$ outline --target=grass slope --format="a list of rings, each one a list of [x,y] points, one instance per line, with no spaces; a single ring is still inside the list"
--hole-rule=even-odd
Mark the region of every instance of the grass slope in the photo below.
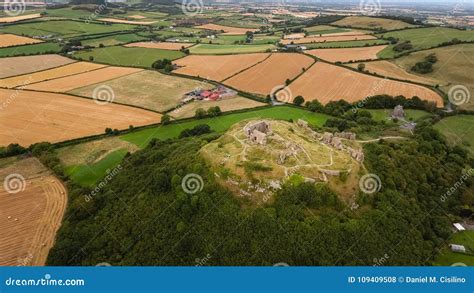
[[[316,43],[300,44],[307,47],[307,49],[326,48],[342,48],[363,47],[369,45],[377,45],[388,44],[388,41],[382,40],[376,39],[378,40],[366,40],[348,41],[330,42],[320,43]]]
[[[470,266],[474,266],[474,254],[469,254],[457,253],[453,252],[448,248],[444,248],[440,253],[436,259],[435,262],[436,265],[449,266],[461,263]],[[465,231],[454,234],[450,239],[448,243],[453,244],[465,245],[464,246],[473,253],[474,249],[474,231]]]
[[[436,123],[434,127],[438,130],[447,138],[448,142],[452,145],[460,145],[465,147],[474,155],[474,115],[458,115],[456,116],[448,117],[443,119]]]
[[[147,40],[149,40],[149,38],[130,33],[131,34],[126,34],[114,35],[105,37],[90,39],[83,40],[81,41],[82,45],[86,45],[90,46],[99,47],[100,44],[103,44],[105,46],[111,46],[123,44],[133,42],[137,42]]]
[[[25,55],[35,55],[49,53],[57,53],[61,51],[61,46],[55,43],[41,43],[37,44],[28,45],[5,48],[0,48],[0,57],[5,57]]]
[[[309,112],[302,109],[284,106],[277,107],[271,107],[263,109],[233,114],[225,115],[214,118],[209,118],[168,125],[161,125],[157,127],[131,133],[120,137],[124,140],[135,144],[142,148],[144,147],[154,138],[163,140],[178,137],[183,130],[191,128],[199,124],[208,124],[215,132],[223,132],[230,128],[233,124],[237,123],[245,119],[258,118],[267,118],[283,120],[287,120],[291,119],[296,120],[301,118],[307,121],[314,126],[322,126],[330,116],[322,114]]]

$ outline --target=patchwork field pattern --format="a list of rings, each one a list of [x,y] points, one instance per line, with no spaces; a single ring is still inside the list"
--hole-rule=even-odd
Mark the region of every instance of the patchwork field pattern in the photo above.
[[[43,41],[26,37],[14,35],[12,34],[0,34],[0,48],[7,47],[22,45],[29,44],[41,43]]]
[[[247,92],[265,95],[270,94],[273,89],[278,86],[284,86],[287,79],[293,79],[303,72],[303,69],[308,69],[315,61],[311,58],[302,54],[290,53],[285,53],[283,54],[273,54],[267,59],[261,63],[246,70],[226,80],[225,83],[230,86]]]
[[[325,49],[318,49],[308,50],[304,52],[307,53],[327,61],[334,62],[347,62],[360,60],[364,60],[377,59],[377,53],[382,50],[387,46],[383,45],[381,46],[376,46],[356,48],[347,48]]]
[[[18,87],[27,88],[28,84],[41,82],[43,81],[55,79],[86,72],[94,70],[105,67],[106,65],[97,64],[85,62],[77,62],[71,64],[51,69],[28,74],[24,75],[17,76],[4,79],[0,79],[0,87],[13,88]]]
[[[364,16],[350,16],[335,22],[333,24],[341,26],[347,26],[351,27],[373,29],[382,28],[386,30],[391,30],[407,28],[415,27],[414,25],[398,20],[387,19],[385,18],[380,18]]]
[[[142,69],[121,67],[106,67],[101,69],[60,78],[33,84],[27,86],[28,89],[41,91],[60,92],[65,92],[70,91],[74,89],[99,83],[116,78],[142,71]]]
[[[211,80],[222,81],[239,72],[255,64],[264,60],[270,56],[270,54],[262,53],[256,54],[231,55],[219,56],[197,56],[193,55],[177,60],[173,63],[180,67],[174,71],[175,73],[193,76],[197,76]]]
[[[208,89],[213,87],[211,84],[190,79],[166,75],[160,73],[155,71],[149,71],[145,70],[137,73],[101,83],[101,85],[109,86],[113,90],[115,97],[114,101],[121,103],[137,106],[161,112],[169,110],[177,106],[180,102],[184,94],[199,88],[202,89]],[[91,97],[97,85],[90,86],[76,89],[70,93]]]
[[[0,72],[0,78],[15,76],[48,69],[68,64],[75,62],[76,61],[57,55],[41,55],[35,56],[0,58],[0,68],[2,69]]]
[[[14,90],[0,89],[0,104],[6,106],[0,113],[0,123],[2,127],[0,131],[0,146],[5,146],[12,143],[18,143],[25,147],[35,143],[46,141],[51,142],[58,142],[98,134],[102,134],[107,127],[119,129],[126,129],[131,125],[138,126],[161,122],[161,115],[141,109],[113,104],[99,104],[92,100],[60,94]]]
[[[317,100],[324,104],[333,101],[343,99],[349,102],[356,102],[364,99],[369,96],[384,94],[395,96],[400,95],[410,98],[417,95],[420,99],[435,102],[440,108],[443,104],[442,98],[434,91],[422,86],[387,79],[379,78],[357,72],[334,65],[322,62],[318,62],[309,69],[288,87],[294,97],[301,95],[307,100]]]
[[[158,21],[133,21],[121,19],[107,18],[101,18],[97,20],[100,21],[102,21],[112,23],[130,24],[133,25],[150,25],[157,22]]]
[[[11,174],[18,174],[19,186],[13,190],[19,192],[12,194],[2,187],[0,191],[0,227],[0,266],[40,266],[45,265],[48,253],[54,243],[56,233],[60,226],[66,208],[67,198],[67,191],[61,182],[45,167],[35,158],[20,159],[16,159],[0,169],[0,182],[9,182],[13,185]]]

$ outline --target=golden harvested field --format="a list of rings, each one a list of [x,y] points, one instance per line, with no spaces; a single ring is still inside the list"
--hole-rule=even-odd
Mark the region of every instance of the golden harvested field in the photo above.
[[[128,18],[137,19],[145,19],[146,17],[145,16],[137,15],[130,15],[132,16],[128,16]]]
[[[183,48],[187,48],[195,44],[191,43],[182,43],[162,42],[137,42],[135,43],[131,43],[124,46],[127,47],[134,47],[149,48],[156,49],[175,50],[180,50]]]
[[[293,79],[303,72],[303,68],[308,69],[315,61],[311,58],[302,54],[290,53],[283,53],[281,54],[273,54],[267,59],[261,63],[246,70],[245,71],[234,76],[224,82],[226,84],[237,89],[248,92],[265,95],[270,94],[273,89],[278,86],[284,86],[286,79]]]
[[[202,108],[206,110],[211,107],[218,106],[224,112],[236,110],[240,109],[244,109],[253,108],[266,105],[266,104],[259,102],[246,98],[239,96],[227,98],[221,100],[215,101],[194,101],[183,106],[169,113],[173,118],[178,119],[193,117],[197,108]]]
[[[246,34],[247,31],[251,31],[254,32],[258,30],[258,29],[245,28],[241,28],[225,26],[214,24],[208,24],[204,25],[198,26],[195,28],[210,30],[220,31],[224,31],[223,35],[239,35]]]
[[[327,61],[334,62],[340,61],[341,62],[345,62],[361,60],[377,59],[377,53],[387,47],[387,45],[380,46],[375,46],[355,48],[338,48],[318,49],[308,50],[304,52],[307,53]]]
[[[161,115],[153,112],[111,103],[99,104],[92,100],[61,94],[16,90],[0,89],[0,105],[4,105],[4,109],[0,113],[0,146],[5,146],[12,143],[18,143],[25,147],[35,143],[46,141],[51,142],[58,142],[98,134],[102,134],[107,127],[121,129],[127,129],[130,125],[139,126],[160,122]]]
[[[215,55],[200,56],[196,55],[191,55],[173,62],[175,64],[181,67],[174,71],[175,73],[193,76],[197,76],[211,80],[221,81],[261,61],[265,60],[271,54],[263,53],[256,53],[252,54],[228,55],[215,56]]]
[[[97,20],[111,23],[118,23],[136,25],[150,25],[157,22],[158,21],[133,21],[121,19],[107,18],[101,18]]]
[[[25,20],[39,18],[42,16],[38,13],[39,14],[33,14],[16,16],[12,17],[4,17],[0,18],[0,23],[11,23],[20,21]]]
[[[301,94],[307,100],[317,100],[324,104],[333,101],[343,99],[349,102],[354,102],[362,100],[369,96],[381,94],[386,94],[394,96],[402,95],[409,99],[413,96],[417,96],[421,99],[435,102],[439,106],[443,106],[443,99],[435,92],[425,87],[412,84],[375,77],[357,72],[334,65],[322,62],[318,62],[295,81],[290,84],[289,88],[293,98]]]
[[[365,70],[366,70],[372,73],[376,73],[382,76],[400,79],[403,80],[409,80],[415,82],[422,83],[430,85],[435,85],[441,82],[431,78],[426,78],[422,76],[415,75],[408,72],[404,69],[391,62],[383,60],[378,60],[380,61],[360,62],[365,64]],[[346,64],[346,65],[356,69],[359,63]]]
[[[54,244],[56,233],[60,226],[65,210],[67,202],[67,191],[61,182],[45,167],[35,158],[18,159],[0,169],[0,181],[9,184],[8,192],[4,186],[0,189],[0,266],[40,266],[45,265],[49,251]],[[16,190],[17,193],[8,193]]]
[[[364,16],[349,16],[342,19],[332,23],[335,25],[346,26],[360,28],[375,29],[381,27],[384,29],[389,30],[402,29],[404,28],[415,27],[415,26],[404,22],[399,20],[394,20],[390,19],[380,18]]]
[[[13,88],[18,87],[27,88],[28,84],[40,82],[64,77],[85,72],[105,67],[106,65],[97,64],[86,62],[78,62],[59,67],[34,73],[27,74],[4,79],[0,79],[0,87]]]
[[[113,91],[115,95],[114,101],[121,103],[138,106],[148,109],[163,112],[171,109],[177,106],[182,99],[183,95],[198,88],[207,89],[214,87],[208,83],[185,78],[165,75],[155,71],[142,71],[137,73],[129,75],[102,83],[101,85],[109,86]],[[92,97],[96,85],[80,88],[70,92],[72,93],[84,96]]]
[[[124,67],[113,67],[111,66],[89,72],[82,73],[70,76],[55,79],[34,84],[28,86],[27,88],[33,90],[56,92],[67,92],[72,90],[78,88],[100,83],[106,81],[124,76],[142,71],[143,69],[130,68]]]
[[[0,58],[0,78],[15,76],[48,69],[61,66],[75,62],[76,61],[58,55],[54,55],[44,55],[17,57]]]
[[[459,45],[443,47],[411,53],[410,55],[395,59],[394,62],[399,66],[408,71],[418,62],[423,61],[426,56],[434,53],[438,60],[433,66],[433,72],[425,74],[412,73],[414,74],[429,78],[435,79],[440,81],[440,88],[447,94],[452,87],[457,86],[463,86],[467,88],[471,98],[465,103],[463,103],[458,107],[469,110],[474,110],[474,76],[472,73],[472,69],[474,65],[474,44],[459,44]]]
[[[9,34],[0,34],[0,48],[14,46],[29,44],[41,43],[43,41],[31,38]]]
[[[375,39],[377,38],[371,35],[355,35],[351,34],[353,35],[336,35],[332,36],[328,35],[316,36],[309,36],[304,38],[293,40],[285,39],[280,42],[283,44],[290,44],[292,43],[297,44],[312,43],[331,42],[342,41],[365,40],[370,40]]]

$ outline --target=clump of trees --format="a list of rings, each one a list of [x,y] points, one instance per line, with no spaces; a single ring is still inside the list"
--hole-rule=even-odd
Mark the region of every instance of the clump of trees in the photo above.
[[[161,59],[156,61],[152,64],[152,68],[165,71],[166,72],[171,72],[173,69],[172,61],[168,59],[164,58],[166,59]]]
[[[195,118],[200,119],[202,119],[208,117],[216,117],[222,114],[222,112],[219,106],[212,106],[214,107],[210,107],[207,111],[205,109],[201,108],[196,109],[195,114]]]
[[[413,48],[413,44],[412,46],[411,41],[407,41],[400,43],[394,46],[393,49],[394,51],[399,52],[410,50],[414,49]]]
[[[416,63],[411,69],[412,71],[417,72],[423,74],[429,73],[433,71],[433,64],[435,64],[438,60],[434,52],[425,57],[423,61],[419,62]]]

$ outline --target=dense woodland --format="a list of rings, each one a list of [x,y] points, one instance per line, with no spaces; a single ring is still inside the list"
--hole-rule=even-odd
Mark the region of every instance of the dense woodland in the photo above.
[[[100,192],[85,200],[92,190],[70,186],[70,202],[66,216],[48,260],[49,265],[94,265],[105,262],[115,265],[202,265],[205,258],[205,265],[272,265],[283,261],[291,265],[375,265],[378,258],[384,257],[385,265],[429,265],[434,252],[450,235],[450,225],[455,217],[467,212],[463,206],[469,199],[460,197],[462,190],[473,182],[467,182],[445,201],[440,200],[441,196],[460,179],[463,170],[469,162],[466,152],[459,148],[448,147],[441,136],[429,126],[421,123],[413,139],[395,142],[382,141],[367,145],[365,166],[382,179],[382,190],[372,195],[358,194],[358,209],[351,209],[325,186],[308,183],[287,183],[277,194],[274,201],[263,206],[243,207],[241,200],[216,183],[214,176],[198,154],[199,148],[219,135],[211,133],[202,136],[165,141],[154,141],[145,149],[126,157],[120,173],[109,183],[103,185]],[[181,185],[182,178],[190,173],[200,174],[204,182],[203,190],[193,195],[184,194]],[[37,150],[36,155],[55,166],[54,149]]]

